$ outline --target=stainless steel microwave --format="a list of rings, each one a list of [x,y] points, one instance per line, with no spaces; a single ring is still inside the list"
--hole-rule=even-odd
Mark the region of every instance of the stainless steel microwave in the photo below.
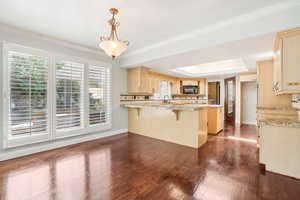
[[[199,87],[198,86],[190,85],[185,85],[187,86],[183,86],[183,94],[198,94],[199,92]]]

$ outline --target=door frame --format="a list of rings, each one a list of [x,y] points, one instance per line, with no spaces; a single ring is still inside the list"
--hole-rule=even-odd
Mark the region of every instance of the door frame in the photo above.
[[[236,77],[232,77],[230,78],[224,79],[225,91],[225,110],[224,108],[225,114],[224,112],[225,116],[225,120],[230,122],[234,122],[235,124],[236,114]],[[228,89],[227,84],[228,86],[228,81],[232,81],[231,80],[233,81],[233,99],[234,97],[233,106],[233,113],[232,117],[229,118],[227,114],[228,110],[227,108],[228,104]]]
[[[221,103],[221,81],[217,80],[219,81],[209,81],[207,82],[208,86],[208,88],[210,83],[215,83],[216,85],[216,89],[215,87],[216,93],[216,103],[214,104],[220,105]],[[208,89],[208,94],[207,94],[209,97],[209,91]]]

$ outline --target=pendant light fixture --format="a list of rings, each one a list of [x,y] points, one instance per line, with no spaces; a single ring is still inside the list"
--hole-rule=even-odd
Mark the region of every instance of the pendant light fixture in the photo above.
[[[103,49],[107,55],[113,58],[113,59],[121,55],[127,48],[129,44],[129,42],[127,41],[123,41],[118,39],[117,30],[117,25],[118,27],[120,23],[117,20],[116,22],[115,15],[119,14],[118,13],[118,9],[114,8],[112,8],[109,10],[112,15],[112,17],[108,22],[111,26],[111,32],[109,37],[103,37],[105,36],[100,37],[101,42],[100,43],[99,45],[101,49]]]

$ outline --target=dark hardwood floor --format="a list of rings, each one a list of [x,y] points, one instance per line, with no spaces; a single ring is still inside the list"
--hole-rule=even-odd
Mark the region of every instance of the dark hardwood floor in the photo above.
[[[112,199],[125,200],[147,200],[188,199],[211,200],[219,199],[224,200],[230,199],[237,200],[273,199],[282,200],[300,200],[300,181],[277,174],[261,171],[258,162],[258,151],[255,144],[256,130],[254,126],[245,126],[238,128],[228,125],[218,136],[209,136],[208,143],[198,150],[149,138],[132,134],[126,134],[84,143],[46,152],[28,156],[0,163],[0,198],[10,200],[48,200],[52,199],[65,200],[108,200]]]

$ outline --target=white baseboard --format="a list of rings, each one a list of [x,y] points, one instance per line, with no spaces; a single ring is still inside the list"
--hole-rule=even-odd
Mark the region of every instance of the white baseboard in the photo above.
[[[120,129],[118,130],[111,130],[103,132],[96,134],[83,135],[75,137],[49,142],[46,143],[27,146],[17,148],[4,150],[0,153],[0,161],[3,161],[19,157],[36,153],[50,150],[62,147],[80,143],[98,139],[123,133],[127,133],[129,129]]]
[[[251,125],[257,125],[257,123],[255,122],[248,122],[244,121],[243,123],[242,121],[242,124]]]

